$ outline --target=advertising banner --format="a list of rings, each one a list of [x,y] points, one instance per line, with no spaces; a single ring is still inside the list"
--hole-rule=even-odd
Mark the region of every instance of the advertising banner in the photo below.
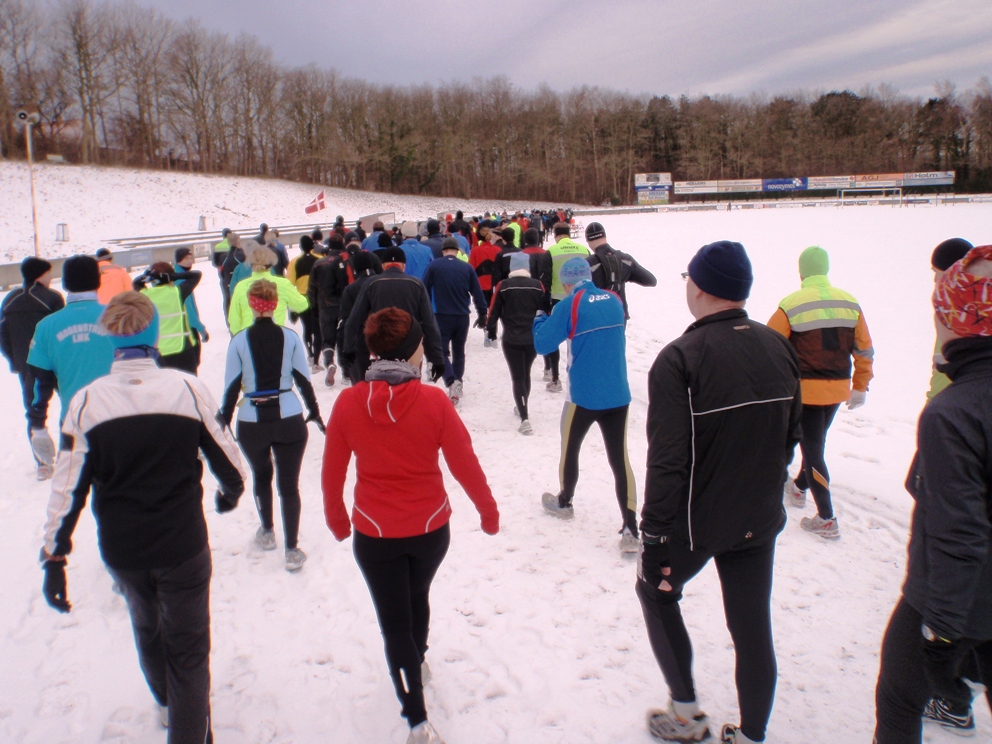
[[[902,186],[904,174],[900,173],[890,174],[868,174],[855,176],[854,188],[894,188]]]
[[[642,185],[668,184],[672,184],[671,173],[639,173],[634,176],[635,188]]]
[[[807,189],[807,178],[780,178],[778,179],[763,179],[763,190],[767,192],[778,192],[801,191]]]
[[[824,177],[811,177],[807,179],[808,185],[808,190],[833,190],[854,188],[855,176],[826,176]]]
[[[713,180],[711,181],[691,181],[675,182],[675,186],[674,190],[676,194],[709,194],[718,193],[719,181]]]
[[[671,184],[654,184],[647,186],[642,184],[637,186],[636,189],[638,200],[638,204],[644,205],[657,204],[667,204],[669,201]]]
[[[909,173],[903,174],[903,186],[923,186],[946,185],[953,185],[955,181],[956,171],[939,171],[937,172],[927,172]]]
[[[739,179],[737,180],[722,180],[718,182],[718,192],[723,193],[732,193],[761,192],[763,185],[762,179]]]

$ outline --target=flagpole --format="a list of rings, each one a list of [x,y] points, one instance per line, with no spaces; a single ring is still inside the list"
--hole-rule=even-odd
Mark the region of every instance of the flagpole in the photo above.
[[[29,117],[26,124],[26,137],[32,207],[33,235],[34,250],[36,257],[40,257],[39,246],[38,223],[36,201],[36,190],[33,169],[32,122]]]

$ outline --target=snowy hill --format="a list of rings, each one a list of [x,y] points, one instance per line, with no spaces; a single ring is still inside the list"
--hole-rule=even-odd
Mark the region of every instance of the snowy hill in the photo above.
[[[864,409],[839,412],[828,441],[827,454],[842,538],[829,543],[802,532],[794,508],[778,542],[773,610],[780,679],[767,741],[821,744],[870,741],[874,720],[873,695],[881,636],[903,580],[911,500],[903,487],[928,378],[933,342],[929,253],[939,240],[958,235],[979,244],[988,241],[992,204],[956,207],[803,209],[603,217],[612,245],[632,253],[659,277],[657,289],[629,289],[628,368],[633,394],[628,442],[640,498],[644,477],[647,373],[659,350],[691,323],[679,274],[700,244],[727,237],[745,243],[757,276],[748,309],[758,321],[770,317],[781,298],[799,286],[795,260],[806,245],[819,244],[830,250],[833,282],[859,298],[875,341],[875,376]],[[516,433],[507,371],[499,349],[484,349],[480,332],[472,331],[461,410],[502,511],[503,528],[497,537],[485,537],[469,500],[451,479],[452,546],[433,586],[430,661],[435,675],[426,692],[431,718],[448,743],[649,742],[643,711],[666,702],[666,689],[648,643],[634,588],[634,565],[619,556],[614,488],[599,435],[591,432],[583,449],[574,520],[565,524],[542,513],[539,494],[556,488],[562,396],[545,392],[536,363],[531,419],[537,434],[527,440]],[[279,552],[262,554],[251,542],[258,521],[249,497],[229,516],[207,511],[213,556],[213,712],[218,743],[403,742],[407,734],[390,683],[369,595],[347,543],[336,543],[324,524],[318,483],[322,440],[313,430],[304,466],[301,546],[311,557],[299,576],[285,573]],[[34,481],[16,378],[0,380],[0,403],[10,414],[0,425],[0,462],[6,485],[0,504],[0,563],[4,568],[4,600],[0,605],[0,742],[116,742],[162,744],[165,740],[137,664],[127,613],[99,559],[90,510],[80,519],[67,576],[73,613],[60,616],[44,604],[37,558],[49,487]],[[123,234],[155,219],[155,229],[193,228],[202,204],[227,204],[256,187],[243,180],[202,178],[159,205],[101,208],[135,183],[95,168],[90,186],[68,186],[80,215],[79,232]],[[710,565],[687,589],[683,610],[694,642],[695,672],[701,704],[715,722],[737,721],[732,645],[724,624],[716,572]],[[201,313],[214,338],[205,348],[201,377],[220,396],[226,343],[217,284],[209,275],[197,291]],[[278,204],[258,194],[247,219],[291,217],[311,195],[310,187],[278,184],[288,192]],[[353,195],[329,212],[351,214],[380,210],[386,197]],[[982,699],[975,704],[979,741],[992,741],[989,709]],[[318,397],[325,416],[339,391],[318,385]],[[162,174],[155,194],[166,190],[174,174]],[[958,739],[928,731],[928,742]],[[0,172],[8,184],[12,168],[4,165]]]
[[[341,189],[326,189],[326,210],[308,216],[303,209],[323,187],[280,180],[202,175],[176,171],[154,171],[104,167],[44,164],[35,166],[41,255],[57,256],[94,251],[103,239],[183,233],[197,230],[199,216],[205,216],[207,229],[215,232],[225,227],[255,226],[264,221],[271,225],[331,223],[339,213],[349,220],[376,212],[395,212],[398,219],[424,219],[443,211],[462,209],[468,214],[559,205],[498,200],[484,201],[371,193]],[[4,194],[0,218],[0,234],[6,236],[0,251],[0,262],[14,262],[33,253],[29,172],[26,163],[0,162],[0,193]],[[68,224],[70,242],[56,243],[56,224]]]

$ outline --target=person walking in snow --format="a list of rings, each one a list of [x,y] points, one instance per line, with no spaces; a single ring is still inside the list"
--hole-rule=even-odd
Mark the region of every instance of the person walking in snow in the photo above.
[[[160,367],[179,369],[196,376],[200,357],[199,340],[191,325],[187,304],[201,278],[201,273],[197,271],[183,272],[181,281],[168,262],[158,262],[133,280],[133,287],[151,300],[158,310],[160,337],[158,343],[158,363]]]
[[[132,280],[127,270],[115,264],[112,252],[104,246],[96,251],[95,256],[99,265],[101,278],[100,287],[97,291],[97,299],[100,304],[105,305],[115,296],[121,292],[132,291]]]
[[[499,532],[499,511],[464,424],[442,390],[421,383],[424,333],[421,324],[408,313],[393,307],[370,314],[364,325],[365,344],[376,358],[365,380],[339,393],[328,424],[323,461],[322,484],[326,522],[337,540],[347,539],[354,523],[354,555],[370,591],[384,641],[388,668],[410,729],[408,744],[441,744],[440,736],[428,721],[423,692],[430,671],[427,662],[431,583],[449,547],[451,507],[437,458],[440,450],[450,471],[480,512],[482,530],[491,536]],[[357,477],[352,517],[348,515],[344,501],[344,488],[352,453],[356,458]]]
[[[590,255],[588,248],[576,242],[571,239],[571,226],[566,222],[562,221],[555,224],[553,228],[553,235],[556,242],[548,249],[551,265],[550,278],[551,276],[550,295],[552,308],[568,294],[565,290],[559,277],[559,272],[564,263],[577,256],[586,257]],[[562,392],[562,386],[560,379],[560,350],[556,348],[545,354],[545,369],[544,378],[547,383],[547,390],[551,392]]]
[[[457,406],[463,394],[463,379],[465,367],[465,347],[469,330],[470,302],[474,301],[478,315],[475,328],[485,328],[488,308],[476,274],[468,263],[459,259],[460,248],[455,238],[449,236],[443,240],[442,256],[430,263],[423,277],[423,283],[433,303],[435,317],[440,333],[445,369],[443,378],[453,404]]]
[[[941,242],[933,251],[931,257],[931,266],[936,283],[951,266],[964,257],[974,247],[969,241],[959,238],[953,238]],[[940,342],[938,338],[935,343],[931,376],[929,389],[927,393],[927,401],[932,400],[937,394],[950,385],[950,379],[937,368],[946,362],[941,355]]]
[[[344,327],[347,322],[359,294],[366,281],[371,277],[381,273],[381,266],[377,272],[378,260],[373,252],[360,251],[353,257],[354,281],[345,288],[341,295],[337,335],[339,345],[338,356],[342,371],[342,384],[349,384],[360,379],[355,369],[355,354],[344,350]],[[382,232],[379,237],[380,241],[389,242],[389,236]],[[385,248],[390,246],[381,246]]]
[[[73,532],[90,491],[101,556],[128,605],[141,669],[156,701],[171,744],[211,742],[209,653],[210,649],[209,593],[211,573],[211,556],[203,507],[201,452],[220,486],[214,499],[218,513],[234,509],[245,485],[236,445],[215,418],[217,407],[203,382],[177,370],[158,368],[154,360],[159,333],[157,312],[151,301],[134,291],[114,296],[100,320],[115,359],[109,374],[79,389],[70,402],[62,434],[73,442],[71,452],[58,459],[40,558],[45,575],[42,591],[48,604],[60,612],[70,612],[66,568]]]
[[[209,333],[201,320],[194,292],[186,298],[184,305],[189,321],[190,327],[196,342],[196,369],[200,365],[202,350],[202,344],[210,341]],[[186,278],[186,273],[191,272],[195,262],[192,250],[186,247],[176,248],[174,270],[177,284],[181,285]]]
[[[384,248],[381,257],[383,272],[368,279],[357,296],[345,327],[344,347],[347,353],[355,355],[353,383],[363,380],[370,364],[369,351],[366,347],[362,330],[368,315],[388,307],[396,307],[407,312],[421,325],[424,335],[425,356],[430,366],[431,380],[436,382],[444,373],[445,367],[440,333],[426,288],[420,280],[405,273],[405,254],[401,247]]]
[[[992,370],[992,245],[976,247],[937,278],[932,299],[938,340],[944,362],[938,367],[952,382],[926,405],[918,421],[917,448],[905,485],[914,501],[905,584],[884,634],[876,692],[875,744],[903,744],[922,741],[921,715],[960,735],[973,735],[972,692],[964,679],[968,663],[977,655],[977,675],[967,672],[974,682],[992,682],[992,474],[992,398],[989,384]],[[991,706],[992,693],[985,692]]]
[[[265,247],[247,243],[246,248],[247,262],[252,270],[251,275],[238,283],[233,289],[231,307],[228,318],[230,331],[232,336],[254,323],[254,317],[247,296],[250,286],[259,279],[267,279],[276,285],[279,297],[278,305],[272,316],[275,325],[285,326],[288,311],[302,314],[309,306],[307,297],[300,294],[295,285],[283,276],[271,275],[271,269],[277,260],[272,251]]]
[[[487,331],[489,339],[495,343],[497,335],[497,325],[501,320],[503,328],[502,349],[510,374],[515,413],[521,420],[518,430],[521,434],[532,435],[528,404],[531,387],[531,368],[536,356],[533,333],[534,319],[539,311],[550,312],[550,307],[545,289],[541,282],[533,278],[530,271],[531,257],[523,251],[510,255],[509,276],[496,287],[488,316]]]
[[[313,265],[307,296],[311,305],[317,308],[320,326],[321,346],[326,373],[324,380],[325,386],[332,387],[335,383],[335,378],[338,368],[334,362],[336,349],[340,344],[341,340],[338,335],[340,304],[344,291],[355,279],[354,258],[350,250],[346,248],[344,239],[335,233],[330,235],[327,240],[328,249],[325,255]],[[339,351],[338,362],[342,361]],[[355,255],[362,253],[359,248]]]
[[[417,222],[407,221],[402,224],[401,229],[404,239],[400,246],[406,258],[405,263],[405,273],[421,280],[430,263],[436,258],[431,245],[424,241],[419,240],[417,236]],[[441,241],[440,235],[434,235],[439,245]],[[440,250],[436,256],[440,257]]]
[[[65,302],[61,294],[50,288],[52,266],[47,260],[29,256],[23,260],[20,266],[23,282],[22,286],[8,293],[0,306],[0,351],[9,363],[11,372],[17,374],[21,385],[23,405],[28,422],[27,428],[28,442],[32,441],[33,433],[31,418],[35,379],[27,362],[31,342],[38,324],[42,319],[64,308]],[[32,446],[32,452],[36,463],[38,480],[44,480],[51,476],[54,445],[46,430],[43,436],[45,451],[41,453],[46,459],[41,459]]]
[[[318,306],[314,298],[310,296],[309,289],[311,271],[320,257],[314,254],[314,241],[312,237],[303,234],[299,241],[301,253],[290,262],[288,269],[288,279],[297,289],[301,294],[307,297],[310,307],[299,315],[303,332],[303,338],[312,371],[316,372],[320,370],[321,331],[320,331]]]
[[[225,373],[225,388],[220,417],[229,428],[237,410],[237,439],[252,469],[255,501],[261,524],[256,533],[256,542],[264,550],[274,550],[276,546],[273,515],[273,457],[275,462],[284,529],[286,570],[295,572],[301,568],[307,556],[298,546],[301,505],[299,478],[308,438],[306,422],[314,422],[319,430],[325,430],[312,385],[303,342],[294,330],[274,324],[273,317],[279,302],[278,287],[271,281],[264,278],[253,281],[246,294],[255,322],[232,339],[228,349]],[[300,392],[308,410],[306,419],[299,399],[293,391],[294,384]]]
[[[774,699],[777,670],[771,628],[771,595],[775,541],[787,521],[780,495],[800,432],[802,409],[799,363],[795,351],[781,335],[750,319],[744,308],[752,283],[752,267],[742,244],[724,240],[701,247],[688,265],[686,300],[695,322],[658,354],[648,377],[648,454],[636,587],[652,648],[672,696],[668,708],[648,711],[648,731],[659,740],[673,742],[710,741],[709,721],[698,705],[692,674],[692,650],[680,607],[684,587],[713,559],[719,575],[727,624],[736,652],[736,678],[741,724],[723,726],[721,744],[762,743]]]
[[[597,287],[611,291],[618,295],[623,303],[625,319],[630,319],[626,294],[626,286],[628,282],[647,287],[657,287],[657,279],[651,272],[639,265],[633,257],[615,249],[607,242],[606,231],[600,222],[592,222],[586,227],[585,235],[588,246],[593,253],[588,259],[590,264],[594,283]]]
[[[559,468],[560,488],[558,494],[543,493],[542,504],[547,512],[562,519],[570,519],[575,515],[572,502],[579,475],[578,460],[582,442],[594,423],[599,426],[614,479],[616,495],[622,518],[620,548],[623,553],[634,553],[637,549],[636,486],[627,451],[627,427],[631,397],[627,377],[622,305],[618,297],[595,287],[587,261],[582,257],[576,256],[559,268],[559,278],[566,297],[548,315],[541,310],[533,321],[534,346],[537,353],[546,354],[567,342],[568,356],[569,393],[561,417],[561,460]]]
[[[803,251],[799,259],[799,271],[802,288],[783,299],[767,325],[789,339],[798,354],[803,379],[802,462],[801,474],[785,486],[785,501],[800,510],[806,506],[806,489],[811,489],[818,512],[813,518],[803,517],[800,523],[803,530],[827,539],[837,539],[840,534],[838,521],[834,512],[829,487],[829,476],[824,455],[827,432],[841,403],[846,402],[849,411],[863,406],[871,377],[874,351],[862,308],[852,295],[831,285],[827,278],[829,260],[827,252],[816,245]],[[852,356],[854,368],[852,381]]]
[[[231,243],[229,237],[232,233],[232,229],[224,227],[221,232],[221,240],[213,247],[211,255],[211,264],[217,271],[223,300],[224,316],[226,318],[230,300],[230,277],[225,281],[222,273],[228,254],[231,250]]]
[[[67,259],[62,266],[62,284],[67,293],[66,306],[39,321],[29,347],[27,366],[35,380],[34,391],[29,418],[32,448],[37,459],[50,467],[54,465],[55,448],[47,429],[48,403],[57,388],[61,402],[60,429],[68,411],[69,403],[77,390],[109,372],[113,359],[113,346],[99,320],[105,307],[96,300],[100,282],[100,271],[97,261],[91,257],[79,255]],[[59,450],[72,449],[72,440],[62,433]]]

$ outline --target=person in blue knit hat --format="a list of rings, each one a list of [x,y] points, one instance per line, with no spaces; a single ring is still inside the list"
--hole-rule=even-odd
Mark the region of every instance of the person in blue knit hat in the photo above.
[[[631,396],[627,378],[623,303],[614,293],[597,288],[593,282],[589,264],[584,256],[578,256],[563,263],[558,275],[566,296],[554,306],[550,315],[540,310],[533,324],[534,346],[537,354],[550,354],[567,340],[567,358],[568,392],[561,419],[562,436],[559,493],[543,493],[542,504],[547,512],[562,519],[571,519],[574,515],[572,501],[579,474],[578,459],[584,437],[595,422],[600,428],[615,482],[616,495],[622,518],[620,548],[623,553],[631,554],[637,551],[636,487],[626,445],[626,434]]]
[[[692,674],[692,649],[680,608],[683,588],[713,559],[720,578],[726,619],[736,654],[736,676],[741,725],[724,724],[720,744],[749,744],[763,741],[774,698],[777,670],[771,630],[770,604],[775,540],[787,521],[780,494],[800,431],[802,407],[798,358],[790,343],[780,334],[750,319],[744,308],[753,280],[751,264],[741,243],[723,240],[700,248],[685,271],[687,305],[696,322],[660,352],[648,376],[648,453],[636,590],[642,608],[651,645],[672,696],[667,708],[648,711],[647,728],[656,739],[685,742],[710,740],[709,721],[698,705]]]

